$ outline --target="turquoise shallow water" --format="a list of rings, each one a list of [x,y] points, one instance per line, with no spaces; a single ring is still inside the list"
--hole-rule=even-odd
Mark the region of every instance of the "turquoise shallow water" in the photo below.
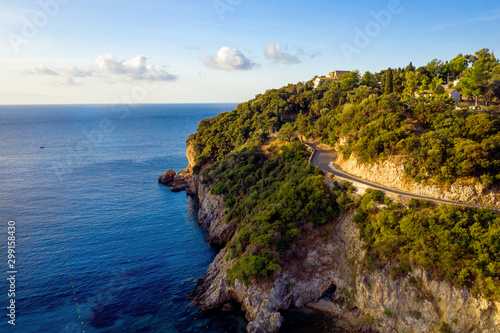
[[[127,111],[103,105],[79,106],[0,106],[0,231],[0,278],[7,279],[7,221],[16,220],[17,251],[16,256],[16,326],[7,324],[7,309],[0,317],[0,332],[244,332],[245,323],[240,316],[222,313],[203,314],[186,299],[188,294],[205,272],[216,253],[205,243],[205,233],[198,227],[190,198],[183,193],[174,193],[157,183],[157,177],[168,168],[179,170],[186,166],[185,139],[196,130],[199,120],[233,109],[236,105],[144,105]],[[1,304],[5,310],[10,299],[7,294],[8,284],[0,284]]]

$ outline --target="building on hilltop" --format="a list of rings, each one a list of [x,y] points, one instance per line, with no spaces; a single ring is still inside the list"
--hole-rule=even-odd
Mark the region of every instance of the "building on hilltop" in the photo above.
[[[350,71],[336,71],[338,70],[328,73],[326,77],[317,77],[314,82],[314,89],[316,89],[326,83],[328,83],[332,81],[338,81],[341,76],[350,73]]]
[[[461,99],[461,95],[459,91],[455,89],[445,89],[445,91],[448,95],[450,97],[454,99],[455,101],[455,103],[459,103]]]
[[[455,103],[459,103],[461,100],[461,95],[459,91],[455,89],[444,89],[444,93],[448,96],[454,99]],[[433,93],[427,90],[419,92],[417,92],[413,93],[416,98],[423,97],[432,97],[433,95]]]
[[[449,84],[452,84],[452,87],[457,87],[457,86],[461,80],[459,77],[458,79],[454,79],[456,80],[450,82]]]

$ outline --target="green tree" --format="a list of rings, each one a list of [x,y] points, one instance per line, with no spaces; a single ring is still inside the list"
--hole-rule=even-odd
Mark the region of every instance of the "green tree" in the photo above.
[[[433,93],[436,94],[440,94],[444,93],[444,89],[442,85],[443,84],[443,80],[442,79],[438,77],[434,77],[431,82],[429,86],[429,90]]]
[[[405,72],[415,72],[415,65],[414,67],[411,61],[407,67],[406,66]]]
[[[284,125],[279,132],[281,138],[286,141],[291,142],[294,138],[296,134],[296,132],[293,126],[289,123],[288,123]]]
[[[437,76],[442,76],[444,69],[444,65],[442,61],[437,59],[433,59],[432,61],[427,64],[426,68],[430,78],[431,79]]]
[[[347,74],[342,75],[339,79],[341,91],[347,92],[350,91],[358,86],[359,74],[360,76],[359,71],[356,70],[351,72]]]
[[[461,54],[459,54],[449,62],[448,67],[450,77],[448,78],[454,79],[458,77],[467,67],[468,63],[467,59]]]
[[[487,88],[485,95],[486,102],[487,106],[495,97],[498,100],[500,100],[500,64],[497,63],[495,67],[491,70],[490,75],[490,77],[488,81]]]
[[[311,121],[310,117],[305,115],[301,112],[297,117],[297,130],[299,135],[303,137],[306,137],[308,133],[310,125],[311,125]]]
[[[475,61],[473,66],[464,71],[463,77],[458,86],[464,96],[473,97],[475,100],[475,106],[478,107],[478,97],[485,94],[486,92],[489,75],[487,72],[487,68],[484,60],[481,58]]]
[[[393,76],[393,72],[391,68],[388,68],[385,74],[385,78],[384,82],[385,82],[384,90],[384,94],[389,94],[393,92],[394,87]]]
[[[431,83],[431,81],[427,75],[422,75],[421,78],[421,83],[419,91],[424,92],[428,90]]]
[[[409,98],[413,97],[415,92],[417,91],[418,86],[420,83],[421,75],[419,72],[411,71],[407,71],[405,74],[405,79],[403,95]]]
[[[375,88],[377,84],[377,80],[375,75],[368,71],[366,71],[363,76],[360,82],[360,85],[367,86],[374,88]]]
[[[397,93],[398,95],[402,95],[404,91],[404,79],[405,77],[404,72],[401,71],[401,69],[396,70],[398,71],[393,71],[393,93]]]
[[[368,86],[363,85],[349,92],[348,93],[348,97],[349,103],[356,104],[357,104],[361,103],[364,99],[369,98],[373,93],[374,89]]]

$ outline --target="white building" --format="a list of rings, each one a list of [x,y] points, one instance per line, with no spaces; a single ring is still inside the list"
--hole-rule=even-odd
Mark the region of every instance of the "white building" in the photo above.
[[[445,89],[445,94],[454,99],[455,103],[459,103],[461,100],[461,95],[459,91],[455,89]],[[416,98],[423,97],[431,97],[434,95],[431,92],[426,90],[427,91],[415,92],[414,95]]]
[[[319,77],[315,79],[314,84],[314,89],[316,89],[323,85],[323,84],[328,83],[332,81],[338,81],[339,78],[343,75],[350,73],[350,71],[334,71],[329,73],[328,73],[326,77]]]

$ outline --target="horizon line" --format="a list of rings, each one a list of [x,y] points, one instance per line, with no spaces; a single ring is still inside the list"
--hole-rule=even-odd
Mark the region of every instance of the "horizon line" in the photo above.
[[[143,105],[182,105],[180,104],[188,105],[192,105],[215,104],[240,104],[245,102],[174,102],[170,103],[138,103],[134,104],[126,103],[43,103],[21,104],[0,104],[0,107],[7,106],[73,106],[77,105],[88,106],[97,106],[128,105],[138,105],[136,106]]]

